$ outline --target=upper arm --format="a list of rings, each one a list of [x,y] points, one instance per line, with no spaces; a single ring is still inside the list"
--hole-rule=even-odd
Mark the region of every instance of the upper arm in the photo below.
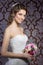
[[[10,31],[7,29],[6,28],[4,35],[2,46],[1,52],[6,52],[8,48],[10,37]]]

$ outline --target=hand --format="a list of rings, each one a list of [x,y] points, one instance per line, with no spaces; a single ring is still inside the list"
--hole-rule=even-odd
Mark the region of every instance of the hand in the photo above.
[[[28,54],[30,53],[25,52],[24,55],[24,57],[28,59],[32,59],[32,55]]]
[[[35,57],[33,55],[31,60],[35,61]]]

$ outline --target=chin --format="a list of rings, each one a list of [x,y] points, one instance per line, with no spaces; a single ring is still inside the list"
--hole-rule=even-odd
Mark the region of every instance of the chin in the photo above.
[[[21,24],[23,22],[18,22]]]
[[[18,22],[20,24],[23,22]]]
[[[19,25],[20,24],[24,21],[18,21]]]

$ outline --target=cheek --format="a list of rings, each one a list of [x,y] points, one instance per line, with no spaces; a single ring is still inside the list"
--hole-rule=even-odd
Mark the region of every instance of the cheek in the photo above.
[[[19,22],[21,21],[20,16],[18,14],[15,18],[16,21]]]
[[[16,19],[19,19],[21,17],[18,15],[17,14]]]
[[[18,16],[16,14],[15,19],[18,20]]]
[[[18,20],[20,18],[22,17],[19,15],[17,15]]]

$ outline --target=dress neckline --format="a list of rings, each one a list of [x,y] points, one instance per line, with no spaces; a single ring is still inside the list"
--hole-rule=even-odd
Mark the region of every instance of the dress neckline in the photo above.
[[[18,37],[19,36],[27,36],[24,34],[19,34],[15,36],[10,39],[14,39]]]

